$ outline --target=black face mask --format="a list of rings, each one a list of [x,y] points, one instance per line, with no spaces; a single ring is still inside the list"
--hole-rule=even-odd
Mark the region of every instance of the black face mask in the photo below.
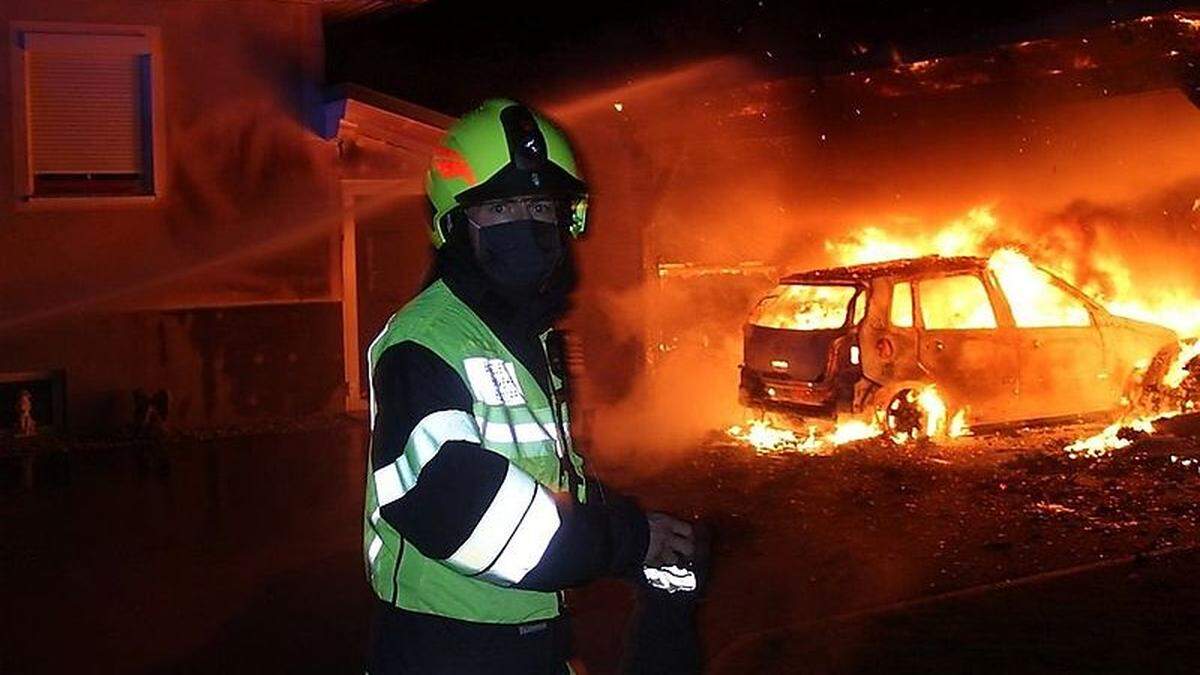
[[[533,295],[543,290],[563,258],[563,245],[561,228],[555,224],[529,220],[520,220],[498,225],[483,227],[470,226],[472,247],[480,268],[488,279],[499,286],[506,294]]]

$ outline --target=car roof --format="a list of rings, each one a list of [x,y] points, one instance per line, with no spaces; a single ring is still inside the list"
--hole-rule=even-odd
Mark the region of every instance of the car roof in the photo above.
[[[965,256],[945,257],[935,255],[923,257],[841,267],[820,269],[791,274],[783,277],[779,283],[790,284],[818,282],[853,282],[869,280],[881,277],[900,276],[916,276],[933,273],[973,272],[986,268],[988,262],[986,258]]]

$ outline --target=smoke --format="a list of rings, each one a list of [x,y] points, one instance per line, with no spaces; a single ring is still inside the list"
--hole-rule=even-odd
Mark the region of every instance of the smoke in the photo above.
[[[1078,285],[1096,288],[1106,296],[1118,292],[1121,279],[1113,278],[1113,270],[1104,266],[1103,261],[1117,257],[1140,286],[1181,287],[1193,292],[1200,291],[1200,278],[1195,265],[1185,263],[1200,250],[1200,214],[1195,206],[1200,196],[1200,175],[1130,201],[1106,203],[1084,200],[1074,201],[1063,209],[1035,220],[1030,234],[1041,252],[1051,260],[1061,260],[1074,271]]]
[[[738,370],[741,354],[741,324],[748,309],[745,302],[770,283],[763,279],[738,297],[670,288],[666,293],[656,284],[645,284],[614,295],[600,308],[613,328],[611,340],[645,347],[627,367],[634,375],[622,396],[597,407],[590,429],[594,450],[591,455],[603,464],[616,464],[652,473],[675,461],[725,423],[732,424],[743,416],[737,400]],[[667,334],[645,335],[642,331],[647,311],[655,313],[663,325],[678,327]],[[597,376],[604,377],[599,367],[591,365]]]
[[[754,303],[782,273],[849,263],[849,249],[900,242],[890,256],[987,254],[999,246],[1016,246],[1120,313],[1184,329],[1200,326],[1200,284],[1194,264],[1200,230],[1200,178],[1185,140],[1200,135],[1200,116],[1178,91],[1039,105],[1006,92],[954,103],[845,100],[795,84],[770,83],[744,63],[726,60],[644,78],[657,86],[625,88],[562,104],[562,121],[584,150],[585,167],[598,192],[593,240],[580,246],[585,286],[601,318],[582,328],[590,343],[642,345],[619,360],[591,360],[589,378],[621,382],[590,397],[597,410],[593,431],[596,455],[642,466],[664,463],[746,414],[736,403],[742,324]],[[613,252],[626,256],[640,248],[641,267],[621,267]],[[738,85],[738,99],[721,93]]]

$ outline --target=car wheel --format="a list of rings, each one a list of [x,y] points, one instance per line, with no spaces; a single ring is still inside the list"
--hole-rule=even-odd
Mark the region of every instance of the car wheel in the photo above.
[[[925,436],[928,423],[928,414],[918,403],[918,392],[910,387],[899,391],[890,399],[882,412],[882,422],[889,436],[894,439],[917,439]]]

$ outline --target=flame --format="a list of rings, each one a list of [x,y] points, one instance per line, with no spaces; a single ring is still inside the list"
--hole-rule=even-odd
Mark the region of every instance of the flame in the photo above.
[[[898,414],[900,409],[906,404],[913,406],[922,421],[923,425],[919,435],[931,439],[960,437],[970,433],[967,417],[968,412],[966,408],[957,410],[953,416],[949,416],[949,407],[935,385],[928,385],[918,390],[908,390],[891,402],[888,410],[883,412],[884,419],[889,420]],[[907,430],[895,430],[890,437],[899,445],[910,441],[913,435]],[[891,427],[895,424],[884,424]]]
[[[1176,416],[1178,413],[1173,412],[1157,416],[1145,416],[1130,420],[1123,420],[1112,423],[1102,431],[1093,436],[1075,441],[1063,448],[1072,459],[1083,457],[1094,458],[1103,456],[1114,450],[1124,448],[1132,444],[1132,440],[1121,436],[1121,432],[1127,429],[1146,434],[1155,433],[1154,422]]]
[[[838,447],[850,443],[884,436],[884,415],[880,414],[873,419],[849,419],[838,422],[831,431],[820,432],[816,425],[809,425],[804,433],[798,433],[784,424],[777,424],[767,419],[753,420],[727,429],[726,434],[734,440],[751,446],[761,453],[787,451],[811,454],[828,454]],[[919,407],[924,417],[924,436],[930,438],[957,438],[969,433],[966,409],[961,409],[948,421],[948,407],[934,386],[928,386],[917,392],[908,392],[909,402]],[[889,434],[890,441],[900,445],[915,440],[908,432]]]
[[[1113,255],[1095,254],[1091,259],[1091,264],[1101,278],[1077,284],[1083,292],[1100,301],[1112,314],[1165,326],[1174,330],[1182,337],[1200,335],[1200,303],[1194,289],[1175,288],[1160,286],[1147,288],[1145,284],[1138,284],[1125,261]],[[1069,265],[1062,271],[1069,281],[1079,276],[1073,266]]]
[[[1090,324],[1090,315],[1086,307],[1082,305],[1056,287],[1048,275],[1037,267],[1026,255],[1015,249],[1006,247],[997,250],[989,257],[988,266],[995,274],[1010,303],[1017,326],[1086,326]]]
[[[959,410],[951,420],[947,430],[947,435],[951,438],[956,438],[964,436],[969,433],[969,427],[967,423],[967,411],[965,408]]]
[[[1174,358],[1156,389],[1169,395],[1161,399],[1168,402],[1169,409],[1163,412],[1142,414],[1138,416],[1127,416],[1113,423],[1097,434],[1071,443],[1063,449],[1073,459],[1082,457],[1099,458],[1113,451],[1127,447],[1134,442],[1128,437],[1130,431],[1150,435],[1156,432],[1155,423],[1194,410],[1197,404],[1195,396],[1197,387],[1200,383],[1200,371],[1194,373],[1190,367],[1195,359],[1200,358],[1200,340],[1187,340],[1180,343],[1180,351]],[[1145,364],[1138,364],[1144,370]],[[1159,407],[1153,405],[1144,407]]]
[[[750,323],[758,326],[799,330],[838,329],[845,324],[850,303],[857,290],[851,286],[792,284],[783,284],[762,301],[750,318]]]
[[[1162,382],[1164,386],[1170,389],[1179,389],[1191,373],[1188,367],[1192,361],[1200,357],[1200,339],[1190,343],[1186,342],[1182,344],[1180,352],[1175,358],[1164,374]]]
[[[1087,310],[1047,274],[1047,270],[1078,289],[1113,314],[1169,327],[1182,336],[1200,335],[1200,299],[1194,289],[1137,283],[1128,259],[1093,243],[1071,256],[1009,224],[1001,224],[991,205],[981,205],[937,227],[913,227],[921,224],[902,218],[892,230],[869,223],[846,236],[825,241],[825,248],[835,265],[854,265],[933,255],[985,257],[1006,295],[1021,301],[1010,303],[1018,325],[1080,325],[1089,322]],[[1098,457],[1131,444],[1128,431],[1153,434],[1156,422],[1198,407],[1193,394],[1200,377],[1188,368],[1200,355],[1200,340],[1186,340],[1161,381],[1164,388],[1181,391],[1171,399],[1174,409],[1142,410],[1105,428],[1098,434],[1072,442],[1064,448],[1071,457]],[[759,420],[728,429],[729,435],[762,451],[787,449],[819,453],[853,441],[885,435],[896,444],[913,441],[908,432],[886,434],[888,411],[881,411],[874,421],[844,422],[828,433],[819,433],[814,426],[800,434]],[[931,385],[909,393],[909,403],[920,408],[923,434],[930,438],[954,438],[970,433],[967,408],[951,412],[937,388]],[[842,323],[849,298],[813,297],[806,310],[779,320],[799,328],[818,324]],[[922,310],[956,312],[963,308],[932,308],[923,306]]]
[[[924,388],[917,396],[917,404],[924,412],[926,416],[926,426],[925,433],[927,437],[937,437],[946,429],[947,413],[947,407],[934,384]]]
[[[1090,245],[1082,257],[1067,256],[1031,236],[1026,236],[1011,223],[1001,224],[992,205],[980,205],[969,210],[965,215],[933,227],[920,227],[910,219],[896,219],[894,228],[884,228],[874,224],[864,225],[849,235],[825,242],[825,249],[837,265],[852,265],[934,255],[988,257],[994,270],[1005,273],[1020,288],[1035,283],[1044,289],[1045,283],[1035,271],[1040,266],[1048,269],[1102,305],[1112,314],[1165,326],[1184,336],[1200,335],[1200,300],[1193,289],[1152,286],[1136,281],[1128,261],[1118,255]],[[1058,301],[1054,296],[1035,294],[1036,302],[1052,303]],[[1066,313],[1080,311],[1063,306],[1060,310]],[[1053,307],[1038,307],[1045,312]]]
[[[848,443],[877,437],[882,434],[881,428],[876,424],[858,420],[850,420],[837,425],[833,433],[828,436],[828,441],[834,445],[842,445]]]
[[[732,426],[726,432],[733,438],[747,443],[760,450],[777,450],[795,446],[799,442],[793,430],[773,427],[769,422],[762,420],[748,421],[746,426]]]
[[[827,241],[824,247],[839,265],[851,265],[882,262],[899,259],[921,257],[931,255],[951,256],[960,255],[977,255],[985,248],[989,238],[999,225],[990,205],[970,209],[964,217],[952,221],[930,232],[923,232],[906,236],[895,235],[877,226],[865,226],[857,233],[840,239]]]
[[[857,441],[878,437],[884,432],[877,424],[856,420],[852,420],[839,424],[830,432],[820,433],[815,425],[810,425],[802,435],[781,424],[777,425],[768,420],[752,420],[744,424],[730,427],[727,431],[727,435],[734,440],[751,446],[761,453],[786,451],[810,454],[827,454],[838,446]]]

